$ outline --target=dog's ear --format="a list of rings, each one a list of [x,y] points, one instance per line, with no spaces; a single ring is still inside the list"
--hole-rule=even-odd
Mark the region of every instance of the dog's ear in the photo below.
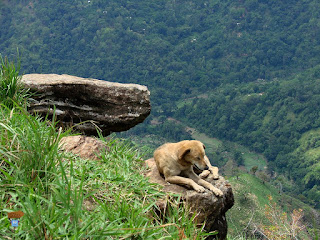
[[[181,148],[178,153],[178,157],[180,160],[184,158],[189,152],[190,154],[191,149]]]

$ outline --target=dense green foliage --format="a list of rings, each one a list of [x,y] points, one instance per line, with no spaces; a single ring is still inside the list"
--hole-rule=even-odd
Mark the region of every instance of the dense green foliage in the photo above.
[[[92,77],[114,81],[139,83],[148,85],[152,92],[155,103],[163,103],[178,99],[185,95],[195,91],[206,91],[214,88],[222,83],[250,82],[259,79],[271,80],[275,78],[285,77],[313,66],[319,62],[319,24],[320,4],[317,0],[299,1],[265,1],[261,0],[233,1],[206,0],[192,1],[167,0],[149,1],[118,0],[68,1],[18,1],[19,3],[1,2],[0,24],[7,27],[0,30],[0,48],[3,55],[15,54],[17,46],[22,54],[23,70],[27,73],[35,72],[52,73],[67,73],[85,77]]]
[[[168,125],[143,125],[136,129],[136,134],[145,135],[151,133],[165,135],[171,140],[179,140],[188,137],[181,125],[177,128],[175,122],[170,123],[162,119],[170,116],[213,137],[234,141],[248,146],[253,150],[264,153],[268,160],[270,170],[279,170],[298,182],[299,187],[292,190],[303,193],[316,204],[319,194],[319,157],[306,158],[302,148],[305,144],[302,136],[309,131],[320,127],[320,116],[317,110],[320,100],[319,80],[320,76],[320,2],[316,0],[293,1],[259,0],[227,1],[215,0],[183,1],[178,0],[136,1],[131,0],[51,1],[0,1],[0,26],[7,26],[0,29],[0,50],[3,55],[15,55],[18,47],[21,53],[22,69],[25,73],[63,73],[112,81],[140,83],[147,85],[151,91],[153,110],[152,117],[156,117]]]

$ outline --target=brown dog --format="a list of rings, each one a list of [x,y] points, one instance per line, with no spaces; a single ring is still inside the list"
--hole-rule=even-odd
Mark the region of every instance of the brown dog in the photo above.
[[[191,187],[198,192],[203,192],[205,191],[204,187],[210,190],[217,196],[222,196],[223,192],[219,189],[215,187],[210,183],[202,179],[194,173],[193,168],[194,166],[201,170],[206,170],[202,176],[205,177],[212,171],[214,178],[218,178],[218,168],[212,167],[209,160],[205,154],[205,147],[200,141],[192,140],[187,140],[176,143],[167,143],[161,146],[155,150],[154,154],[154,158],[157,166],[160,173],[164,175],[166,181],[170,183],[187,185]]]

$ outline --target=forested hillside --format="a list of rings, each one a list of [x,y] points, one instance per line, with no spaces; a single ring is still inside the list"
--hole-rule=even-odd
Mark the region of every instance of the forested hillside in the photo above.
[[[316,0],[300,1],[269,1],[257,0],[237,1],[201,0],[197,1],[161,0],[153,1],[115,0],[105,1],[101,0],[83,1],[76,0],[64,1],[59,0],[47,1],[26,0],[22,1],[2,1],[0,22],[2,27],[0,31],[0,48],[3,55],[16,54],[16,47],[21,53],[24,72],[43,72],[68,73],[86,77],[92,77],[115,81],[147,84],[153,93],[154,102],[161,103],[178,99],[194,91],[205,92],[223,83],[253,82],[260,78],[268,81],[278,78],[284,78],[320,63],[319,28],[320,3]],[[169,86],[172,91],[167,91]]]
[[[320,188],[319,137],[320,117],[318,109],[320,100],[320,4],[318,0],[291,1],[261,0],[243,0],[239,1],[203,0],[191,1],[169,0],[146,1],[122,0],[73,0],[63,1],[59,0],[43,1],[32,0],[8,1],[2,0],[0,6],[0,53],[5,56],[16,56],[19,48],[23,73],[63,73],[112,81],[137,83],[147,85],[151,92],[153,108],[153,112],[146,124],[136,129],[139,134],[153,132],[177,139],[184,138],[189,135],[183,132],[183,128],[165,127],[161,123],[168,117],[172,117],[206,133],[210,136],[237,142],[248,146],[253,150],[264,153],[268,160],[270,169],[281,171],[290,179],[296,180],[300,188],[295,188],[298,194],[302,192],[319,208]],[[154,119],[158,122],[151,126]]]

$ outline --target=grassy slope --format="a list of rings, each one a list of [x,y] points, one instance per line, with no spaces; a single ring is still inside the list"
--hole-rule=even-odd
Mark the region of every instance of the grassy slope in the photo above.
[[[247,231],[247,233],[257,227],[261,229],[261,226],[271,226],[276,230],[277,225],[290,227],[291,215],[296,209],[302,209],[303,214],[307,217],[306,221],[302,223],[306,228],[299,232],[301,239],[317,239],[312,229],[317,226],[315,222],[307,218],[313,215],[313,210],[307,205],[298,200],[291,197],[285,194],[280,194],[278,190],[273,186],[267,183],[263,183],[261,180],[254,176],[249,174],[243,174],[238,177],[233,177],[229,179],[233,187],[235,198],[235,204],[232,209],[227,212],[227,217],[229,225],[229,234],[236,239],[244,236]],[[280,216],[277,223],[274,219],[271,223],[269,220],[270,215],[275,215],[277,214]],[[280,217],[285,213],[286,219],[282,222],[280,221]],[[275,207],[273,211],[268,210],[271,206]],[[288,235],[290,233],[283,230],[281,230]],[[306,234],[305,230],[309,230],[309,234]]]
[[[154,212],[156,199],[165,195],[159,192],[159,187],[149,183],[144,176],[145,168],[139,151],[127,143],[116,139],[107,141],[108,151],[102,152],[99,161],[86,160],[59,151],[58,142],[65,133],[56,132],[54,127],[47,122],[31,116],[23,109],[10,109],[0,106],[0,153],[1,159],[0,190],[0,238],[13,237],[21,239],[88,239],[111,239],[115,238],[144,239],[178,239],[184,235],[191,238],[200,239],[201,235],[200,230],[187,218],[188,212],[183,209],[175,208],[175,203],[173,199],[171,213],[167,220],[159,218]],[[6,215],[6,213],[18,210],[25,212],[18,227],[14,232]]]
[[[263,185],[258,179],[251,175],[247,174],[243,174],[237,178],[235,177],[229,179],[233,187],[235,198],[235,205],[227,214],[229,225],[229,231],[231,235],[236,236],[241,236],[248,227],[249,230],[250,221],[257,223],[264,219],[263,212],[264,207],[268,202],[268,195],[276,196],[277,194],[276,190],[267,185]]]

